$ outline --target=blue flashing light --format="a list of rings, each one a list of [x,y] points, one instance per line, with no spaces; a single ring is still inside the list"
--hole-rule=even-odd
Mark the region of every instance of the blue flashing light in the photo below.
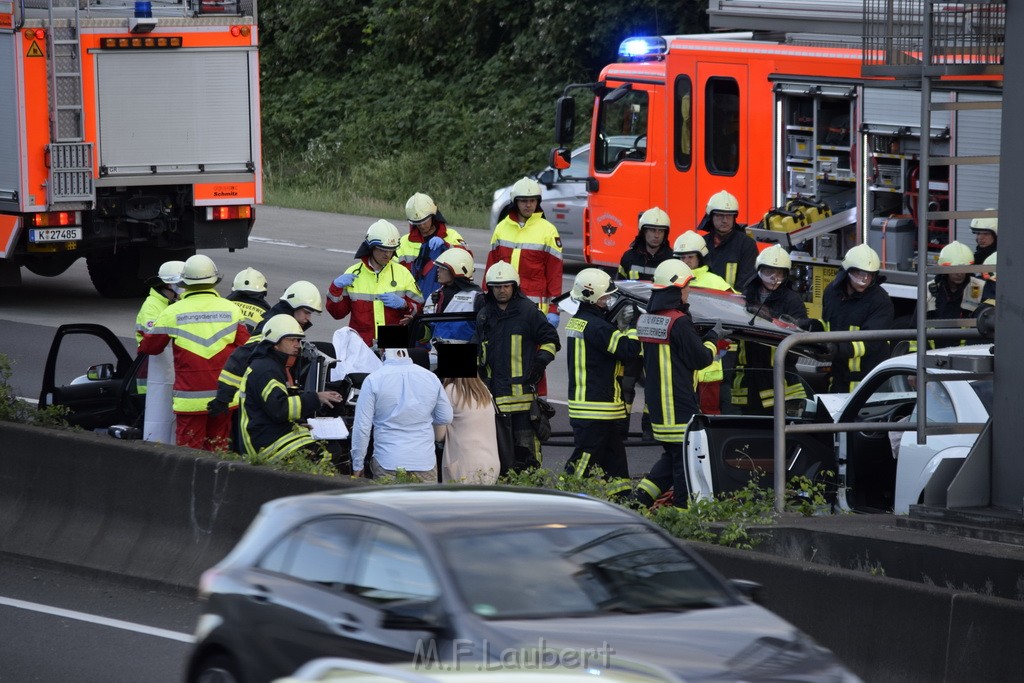
[[[142,0],[137,0],[134,4],[134,13],[136,18],[152,18],[152,4],[150,1]]]
[[[661,56],[665,54],[667,50],[667,44],[665,39],[659,36],[652,37],[639,37],[626,39],[620,44],[619,53],[620,57],[626,59],[640,59]]]

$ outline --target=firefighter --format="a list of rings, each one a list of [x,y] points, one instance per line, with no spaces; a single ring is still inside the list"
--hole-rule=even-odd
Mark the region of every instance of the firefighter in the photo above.
[[[540,444],[530,419],[530,411],[536,392],[536,387],[560,346],[558,333],[545,316],[519,289],[520,277],[513,265],[499,260],[488,269],[485,275],[487,286],[483,304],[477,316],[473,341],[479,348],[478,362],[480,374],[494,398],[499,411],[511,414],[515,445],[515,457],[511,469],[518,471],[540,466],[542,458]]]
[[[221,298],[214,288],[221,278],[213,261],[207,256],[201,254],[190,257],[182,269],[182,281],[186,289],[180,299],[166,308],[140,343],[139,352],[151,355],[159,354],[170,343],[173,349],[175,377],[172,404],[176,419],[176,441],[178,445],[213,451],[227,446],[230,432],[230,422],[227,414],[210,415],[206,405],[216,396],[218,375],[234,349],[246,342],[250,336],[237,306]]]
[[[351,313],[349,326],[358,333],[368,346],[375,347],[378,326],[399,324],[421,309],[423,298],[411,273],[393,258],[400,243],[399,230],[387,220],[378,220],[370,226],[363,242],[355,254],[358,262],[336,278],[329,287],[326,309],[333,318],[340,320]]]
[[[756,275],[742,291],[749,309],[756,317],[781,318],[804,327],[809,325],[806,307],[801,296],[791,287],[789,279],[792,263],[789,255],[781,245],[775,244],[761,252],[756,259]],[[774,379],[771,370],[774,366],[775,350],[773,346],[742,340],[738,342],[736,367],[732,383],[731,404],[744,414],[772,414],[774,405]],[[806,399],[806,392],[801,381],[791,382],[787,376],[784,401]],[[796,355],[788,354],[786,363],[788,372],[796,373]]]
[[[425,313],[437,313],[478,312],[483,303],[481,288],[474,283],[475,267],[472,256],[468,251],[461,249],[450,249],[440,255],[435,262],[440,289],[432,293],[424,310]],[[472,339],[474,327],[473,322],[439,322],[432,325],[430,331],[433,343],[466,343]]]
[[[689,267],[677,259],[663,262],[655,271],[653,288],[646,312],[639,317],[637,325],[639,338],[643,345],[646,375],[645,395],[651,418],[654,437],[663,447],[663,455],[638,485],[635,494],[637,501],[649,507],[670,485],[675,487],[675,504],[686,505],[688,494],[683,466],[682,446],[688,421],[698,410],[696,387],[696,372],[711,364],[727,341],[719,340],[716,332],[711,330],[701,339],[688,313],[689,286],[693,277]]]
[[[265,276],[259,271],[251,267],[247,267],[238,273],[233,280],[231,293],[225,298],[236,303],[242,313],[246,325],[252,332],[262,320],[267,312],[271,307],[266,298],[268,288]]]
[[[980,301],[974,313],[974,318],[979,318],[984,317],[989,309],[994,309],[996,302],[996,273],[986,273],[981,276],[985,281],[981,292]],[[985,260],[983,265],[988,266],[993,266],[997,265],[997,253],[991,253]]]
[[[985,259],[997,251],[998,225],[998,218],[994,217],[976,218],[971,221],[970,228],[976,240],[977,247],[974,253],[974,263],[984,263]]]
[[[885,278],[879,275],[880,261],[878,254],[866,243],[850,248],[843,260],[842,267],[832,282],[825,288],[822,304],[824,329],[829,331],[868,330],[884,330],[893,328],[894,308],[888,294],[881,286]],[[851,392],[869,371],[890,355],[888,341],[855,341],[839,343],[832,362],[829,390],[833,392]]]
[[[984,283],[983,278],[972,278],[966,273],[937,274],[933,281],[927,285],[926,302],[926,318],[932,320],[971,319],[979,303]],[[943,247],[938,256],[937,264],[948,266],[965,266],[974,264],[973,254],[969,247],[957,241],[953,241]],[[966,340],[928,340],[929,349],[966,344]],[[917,347],[916,339],[908,344],[909,351],[915,351]],[[971,296],[970,290],[973,284],[975,295]],[[912,320],[916,320],[916,310]]]
[[[156,397],[147,396],[146,403],[151,407],[147,414],[150,418],[146,424],[155,422],[162,427],[149,429],[144,426],[144,439],[168,443],[172,440],[170,421],[163,419],[170,415],[170,395],[169,388],[173,380],[173,368],[170,354],[162,354],[159,359],[145,359],[135,379],[138,394],[147,394],[151,377],[154,384],[163,387]],[[136,345],[140,344],[145,333],[149,331],[162,311],[179,298],[179,289],[184,261],[168,261],[161,265],[156,276],[149,278],[146,283],[150,288],[148,295],[141,306],[136,318]]]
[[[151,288],[136,317],[136,343],[140,344],[144,336],[152,327],[154,322],[165,309],[179,298],[179,292],[178,287],[182,277],[183,261],[167,261],[161,265],[156,276],[149,278],[146,283]]]
[[[341,402],[344,398],[336,391],[300,391],[290,370],[300,352],[305,334],[298,320],[291,315],[279,314],[267,318],[262,338],[255,346],[243,379],[244,388],[240,414],[241,430],[245,453],[251,457],[258,457],[260,462],[285,462],[300,454],[324,465],[331,463],[331,454],[323,444],[313,438],[308,428],[298,425],[299,421],[314,416],[321,405],[332,406]]]
[[[635,327],[622,332],[604,317],[614,305],[617,291],[608,274],[598,268],[585,268],[575,278],[570,296],[580,304],[577,312],[566,324],[567,360],[569,373],[568,408],[575,449],[565,466],[566,472],[584,476],[593,466],[600,467],[609,478],[629,478],[629,473],[620,421],[627,417],[627,406],[623,399],[620,382],[624,372],[625,363],[639,358],[641,347]],[[612,494],[625,494],[631,488],[626,484]]]
[[[563,261],[561,240],[555,226],[545,219],[543,211],[540,206],[541,190],[539,182],[525,176],[514,184],[510,193],[511,205],[509,212],[496,226],[492,235],[486,264],[487,272],[497,262],[504,261],[514,268],[522,282],[521,294],[535,303],[551,324],[557,327],[559,320],[558,308],[552,301],[562,292]]]
[[[708,251],[707,264],[711,272],[721,276],[732,288],[742,288],[754,275],[756,258],[758,251],[755,241],[747,235],[736,223],[739,207],[737,198],[723,189],[709,199],[706,209],[711,229],[710,234],[711,239],[707,244]]]
[[[466,243],[458,232],[447,226],[445,219],[438,209],[435,203],[428,195],[417,192],[408,199],[405,208],[406,215],[409,222],[409,232],[402,236],[396,254],[397,260],[410,270],[424,298],[429,297],[439,286],[435,265],[438,256],[451,248],[467,249]]]
[[[618,273],[621,279],[648,281],[652,280],[654,271],[659,264],[672,257],[672,252],[668,245],[668,237],[670,229],[670,219],[666,212],[656,206],[647,210],[640,215],[638,234],[621,258]]]
[[[693,274],[692,287],[722,291],[732,292],[736,291],[728,282],[718,275],[711,272],[706,262],[709,251],[704,237],[697,232],[691,230],[684,233],[677,238],[673,246],[673,256],[679,259],[688,266]]]

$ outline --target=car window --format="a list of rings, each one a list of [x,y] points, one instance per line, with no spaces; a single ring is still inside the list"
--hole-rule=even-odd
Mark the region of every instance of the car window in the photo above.
[[[339,586],[344,584],[347,573],[351,565],[363,523],[349,518],[337,517],[311,522],[298,527],[273,546],[257,565],[262,569],[288,575],[302,580],[329,586]]]
[[[730,604],[732,599],[719,584],[668,538],[640,524],[584,525],[552,524],[524,529],[497,529],[445,538],[440,542],[463,599],[473,612],[487,619],[580,616],[613,612],[638,612],[676,611]]]
[[[562,178],[576,178],[583,179],[587,178],[589,173],[590,151],[589,146],[578,150],[572,155],[569,168],[565,169],[562,173]]]
[[[858,419],[862,421],[895,421],[915,419],[917,411],[917,382],[916,373],[908,371],[891,375],[867,396],[858,412]],[[955,423],[957,419],[951,398],[943,384],[939,382],[928,382],[926,387],[927,423]]]
[[[975,392],[984,407],[989,414],[992,415],[993,393],[993,380],[978,380],[970,382],[970,385]]]
[[[649,107],[648,94],[641,90],[633,90],[613,102],[601,102],[598,115],[599,127],[596,143],[597,149],[593,151],[595,172],[608,172],[624,160],[633,161],[642,161],[646,159],[646,151]]]
[[[363,597],[374,601],[385,602],[397,600],[432,600],[440,595],[439,587],[430,569],[427,561],[408,535],[390,526],[375,524],[371,528],[366,542],[360,552],[359,560],[351,590]]]

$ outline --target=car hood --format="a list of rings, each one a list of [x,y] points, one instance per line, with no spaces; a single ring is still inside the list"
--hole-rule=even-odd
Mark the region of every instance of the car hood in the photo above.
[[[744,604],[735,606],[693,610],[685,612],[535,620],[504,620],[487,622],[503,646],[501,651],[491,651],[490,656],[501,661],[517,654],[556,658],[558,652],[565,657],[577,657],[576,666],[588,666],[581,658],[588,657],[591,666],[615,666],[615,660],[660,666],[677,674],[689,683],[697,681],[762,681],[788,679],[795,675],[807,676],[803,680],[840,680],[839,675],[845,671],[828,650],[821,647],[784,620],[756,605]]]

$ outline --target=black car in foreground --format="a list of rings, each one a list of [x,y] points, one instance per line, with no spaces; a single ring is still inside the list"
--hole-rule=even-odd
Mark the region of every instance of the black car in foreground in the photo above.
[[[421,665],[513,667],[530,657],[554,658],[554,663],[613,670],[616,657],[648,663],[670,670],[686,681],[858,681],[823,648],[789,623],[746,598],[738,583],[726,582],[689,549],[656,526],[624,508],[583,496],[548,491],[494,487],[407,486],[349,490],[279,499],[266,504],[236,547],[201,579],[200,592],[205,601],[187,674],[189,681],[270,681],[322,655]]]

